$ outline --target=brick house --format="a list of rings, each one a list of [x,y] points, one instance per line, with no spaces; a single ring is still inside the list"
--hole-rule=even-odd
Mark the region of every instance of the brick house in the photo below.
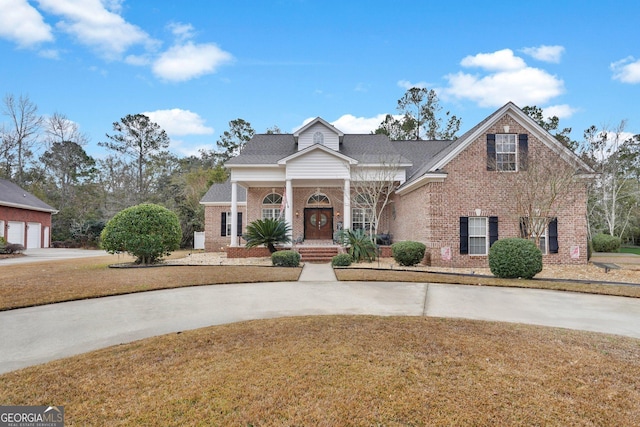
[[[205,247],[207,251],[227,250],[232,257],[244,245],[240,236],[247,223],[262,218],[282,218],[293,227],[293,241],[311,244],[316,241],[330,242],[336,230],[342,228],[370,228],[372,213],[357,203],[357,182],[379,176],[391,177],[397,185],[378,222],[378,233],[390,234],[394,241],[411,240],[423,242],[427,247],[427,259],[432,265],[462,267],[486,267],[489,246],[499,238],[523,236],[524,230],[538,223],[540,211],[548,215],[541,223],[543,227],[536,235],[546,263],[582,264],[587,262],[587,179],[593,172],[585,163],[512,103],[508,103],[454,141],[390,141],[385,135],[363,134],[345,134],[319,117],[291,134],[257,134],[249,141],[240,154],[225,164],[231,177],[225,184],[214,184],[201,201],[205,208]],[[534,202],[525,200],[530,191],[526,184],[543,165],[546,177],[554,170],[570,170],[571,178],[566,191],[549,206],[537,208]],[[526,204],[534,210],[522,211]]]
[[[15,184],[5,179],[0,179],[0,237],[4,237],[8,243],[20,244],[27,248],[50,248],[52,215],[58,211]]]

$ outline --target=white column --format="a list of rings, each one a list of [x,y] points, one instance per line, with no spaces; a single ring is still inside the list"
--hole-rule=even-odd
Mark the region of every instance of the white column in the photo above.
[[[231,183],[232,187],[231,198],[231,228],[230,247],[237,247],[238,245],[237,230],[238,232],[237,214],[238,210],[237,199],[237,182],[233,181]],[[229,220],[229,218],[226,219]]]
[[[344,184],[344,196],[343,203],[344,207],[343,218],[343,229],[351,229],[351,215],[350,192],[350,179],[345,179]]]
[[[293,201],[293,196],[292,181],[288,178],[286,181],[285,194],[286,192],[285,216],[285,220],[287,224],[291,229],[289,237],[293,243]]]

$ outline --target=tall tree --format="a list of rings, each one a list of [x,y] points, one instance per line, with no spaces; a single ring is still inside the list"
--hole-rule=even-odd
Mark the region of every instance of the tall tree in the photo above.
[[[633,149],[638,140],[634,137],[627,139],[625,131],[626,121],[622,120],[613,130],[607,127],[599,128],[592,126],[584,132],[585,142],[583,157],[589,162],[597,173],[598,177],[590,187],[589,212],[590,228],[592,234],[603,231],[615,236],[623,237],[630,222],[630,217],[638,202],[638,192],[637,177],[634,173],[634,165],[638,161]]]
[[[446,110],[443,118],[441,114],[442,109],[435,91],[424,88],[412,87],[397,101],[397,109],[402,117],[398,119],[388,114],[374,133],[386,134],[393,140],[408,139],[419,140],[423,139],[432,140],[446,140],[455,139],[461,124],[461,119]]]
[[[573,151],[577,151],[579,147],[579,143],[575,140],[571,140],[570,135],[572,128],[567,128],[559,129],[559,119],[557,116],[545,117],[542,109],[536,106],[526,106],[521,109],[545,130],[550,133],[565,146]]]
[[[18,185],[24,185],[26,165],[33,155],[33,148],[38,144],[43,118],[38,115],[37,105],[31,101],[29,97],[22,95],[18,98],[11,94],[4,96],[2,114],[8,118],[9,123],[2,130],[2,146],[0,151],[4,168],[4,174],[7,178],[15,180]]]
[[[146,175],[147,170],[151,164],[154,156],[158,155],[169,147],[170,140],[165,131],[157,124],[151,121],[147,116],[140,114],[126,116],[113,124],[113,129],[116,133],[112,135],[106,134],[109,141],[97,143],[99,145],[130,157],[134,161],[137,173],[136,179],[137,203],[145,201],[149,195],[149,182]]]
[[[46,142],[50,145],[56,142],[70,141],[82,146],[86,145],[88,141],[87,135],[81,132],[78,125],[66,117],[66,115],[56,112],[46,119],[44,125],[45,126]]]
[[[250,123],[242,119],[238,118],[229,122],[229,130],[225,131],[221,137],[217,142],[219,149],[222,162],[238,155],[247,142],[256,134]]]

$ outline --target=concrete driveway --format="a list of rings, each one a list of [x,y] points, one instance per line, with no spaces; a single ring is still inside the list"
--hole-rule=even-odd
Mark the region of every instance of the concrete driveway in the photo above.
[[[13,258],[0,259],[0,266],[7,265],[21,264],[34,262],[51,261],[66,259],[91,257],[96,256],[102,256],[107,255],[107,251],[101,250],[73,249],[60,248],[41,248],[37,249],[28,249],[23,252],[25,256]]]
[[[165,290],[71,302],[0,312],[0,373],[6,372],[106,347],[158,335],[247,320],[291,316],[345,314],[357,315],[450,317],[533,324],[616,334],[640,338],[640,299],[541,290],[418,283],[336,282],[331,267],[312,265],[298,282],[217,285]]]

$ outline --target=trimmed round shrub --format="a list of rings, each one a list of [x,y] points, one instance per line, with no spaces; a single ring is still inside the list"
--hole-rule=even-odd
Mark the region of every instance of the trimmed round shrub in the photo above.
[[[288,267],[298,267],[300,263],[301,258],[299,253],[291,250],[275,251],[271,256],[272,264],[273,266]]]
[[[602,233],[600,233],[593,236],[592,241],[593,251],[598,252],[616,252],[620,249],[621,243],[621,238]]]
[[[101,247],[110,253],[117,253],[126,252],[136,257],[136,264],[150,264],[157,263],[164,256],[179,248],[182,235],[179,220],[176,214],[161,206],[153,204],[142,204],[125,209],[114,216],[105,226],[101,234]]]
[[[499,240],[492,245],[489,252],[489,267],[493,275],[500,278],[518,278],[531,279],[542,270],[543,266],[542,261],[542,254],[540,250],[533,241],[527,239],[517,238],[508,238]]]
[[[337,255],[336,255],[332,258],[331,265],[334,266],[345,266],[343,267],[350,266],[352,263],[352,257],[347,253],[342,253]]]
[[[391,245],[392,252],[392,256],[397,263],[402,266],[414,266],[421,262],[424,257],[426,247],[423,243],[412,241],[400,241],[402,242],[397,242]]]

